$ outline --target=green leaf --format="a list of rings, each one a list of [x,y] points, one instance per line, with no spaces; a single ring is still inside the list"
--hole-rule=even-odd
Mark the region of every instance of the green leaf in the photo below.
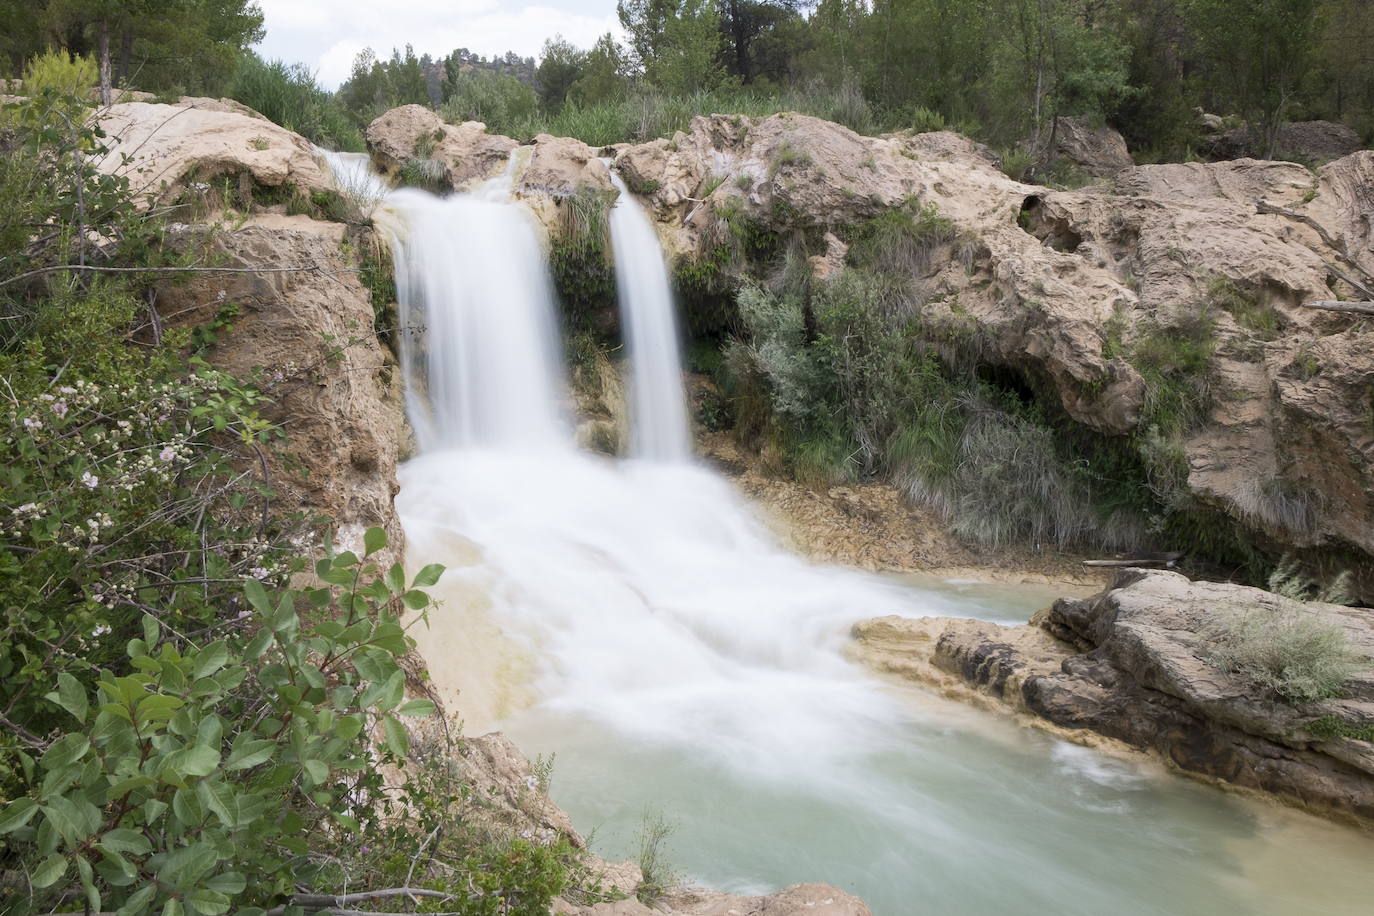
[[[84,734],[76,733],[69,733],[50,746],[40,758],[43,768],[49,771],[60,769],[78,760],[86,754],[90,747],[90,743]]]
[[[412,584],[414,588],[426,588],[431,587],[437,584],[445,570],[444,565],[435,563],[437,564],[430,564],[422,568],[416,576]]]
[[[92,866],[83,856],[78,855],[75,859],[82,887],[86,893],[89,912],[98,913],[101,907],[101,896],[95,884]]]
[[[302,766],[307,776],[313,785],[318,785],[324,782],[328,778],[329,772],[327,765],[323,761],[311,759],[302,762]]]
[[[0,837],[25,826],[39,809],[38,805],[32,798],[22,797],[10,802],[0,813]]]
[[[46,858],[35,870],[30,880],[33,887],[39,889],[46,888],[56,883],[68,871],[68,863],[66,858],[60,854],[54,853]]]
[[[208,879],[205,883],[206,888],[219,894],[232,895],[242,893],[246,886],[246,878],[238,872],[227,872]]]
[[[99,829],[101,823],[100,810],[77,794],[76,796],[57,796],[43,806],[44,815],[68,846],[74,846],[92,835]]]
[[[144,640],[148,645],[152,645],[156,643],[160,635],[160,622],[150,614],[145,613],[142,619],[142,627],[144,634]]]
[[[86,691],[70,673],[63,672],[58,675],[57,683],[56,700],[61,707],[68,712],[80,722],[84,723],[89,710],[88,698]]]
[[[141,916],[146,911],[148,906],[153,900],[157,893],[157,885],[149,885],[132,894],[120,909],[116,911],[116,916]]]
[[[151,846],[148,840],[140,833],[128,828],[116,828],[105,833],[97,845],[102,849],[121,854],[125,853],[139,856],[148,854],[151,850]]]
[[[227,663],[229,656],[227,645],[224,640],[220,640],[202,649],[196,658],[194,671],[192,675],[193,679],[197,679],[210,676],[217,671]]]
[[[415,699],[404,704],[398,711],[399,715],[418,717],[427,717],[433,715],[436,711],[437,707],[432,701],[425,699]]]
[[[405,580],[404,571],[400,563],[395,563],[387,571],[384,578],[384,583],[389,592],[392,594],[398,595],[405,591]]]
[[[181,900],[174,898],[169,898],[164,905],[162,912],[162,916],[184,916],[184,911]]]
[[[244,593],[252,607],[265,616],[270,617],[272,613],[272,603],[261,582],[255,579],[249,578],[244,580]]]
[[[177,770],[186,776],[199,777],[207,776],[219,766],[221,757],[218,751],[212,748],[201,745],[196,745],[181,752],[184,756],[177,762]]]
[[[385,716],[382,720],[383,729],[387,745],[390,750],[399,756],[405,756],[409,749],[409,738],[407,730],[398,720],[390,716]]]
[[[370,527],[365,531],[364,538],[365,556],[370,556],[380,550],[384,549],[387,544],[387,536],[385,531],[379,527]]]
[[[401,596],[403,604],[408,608],[412,610],[421,610],[428,606],[430,602],[428,594],[423,591],[417,590],[411,590],[406,592]]]
[[[253,739],[248,733],[243,733],[235,741],[228,758],[224,764],[224,770],[231,771],[246,769],[261,764],[270,758],[276,746],[276,742],[266,739]]]

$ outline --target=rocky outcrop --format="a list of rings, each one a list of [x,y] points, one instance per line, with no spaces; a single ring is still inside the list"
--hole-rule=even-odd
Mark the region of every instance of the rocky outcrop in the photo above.
[[[1346,551],[1346,567],[1374,555],[1374,425],[1368,422],[1374,362],[1366,357],[1374,330],[1367,320],[1304,309],[1306,300],[1357,297],[1358,290],[1334,278],[1329,266],[1356,274],[1344,257],[1374,272],[1374,154],[1364,151],[1329,164],[1316,176],[1300,165],[1250,160],[1132,167],[1123,159],[1112,181],[1076,191],[1056,191],[1015,182],[999,171],[987,149],[951,133],[868,138],[816,118],[782,114],[771,118],[701,117],[675,138],[619,148],[614,165],[655,210],[668,248],[684,259],[709,259],[739,227],[784,238],[805,234],[817,277],[833,276],[845,258],[843,235],[876,214],[915,199],[952,222],[956,237],[911,267],[923,295],[920,320],[941,340],[964,342],[946,357],[1005,367],[1081,424],[1110,437],[1149,432],[1141,423],[1149,390],[1131,355],[1144,339],[1177,335],[1173,328],[1204,314],[1208,366],[1192,381],[1208,400],[1203,421],[1179,442],[1183,492],[1201,505],[1223,512],[1272,550],[1315,549]],[[1257,200],[1315,221],[1346,253],[1334,249],[1314,227],[1290,215],[1260,211]],[[1361,587],[1374,595],[1374,572]]]
[[[1109,177],[1135,165],[1123,137],[1114,129],[1105,125],[1094,125],[1087,117],[1062,117],[1055,120],[1053,156],[1067,160],[1086,174],[1095,177]]]
[[[173,105],[132,102],[117,104],[99,111],[95,120],[107,135],[109,151],[97,162],[102,171],[127,177],[134,192],[154,203],[165,204],[178,198],[189,184],[205,185],[219,176],[242,178],[263,187],[289,186],[303,192],[334,190],[333,177],[317,158],[314,146],[302,137],[276,125],[241,104],[226,100],[187,98]]]
[[[365,135],[374,163],[383,174],[392,175],[415,163],[423,163],[436,184],[451,189],[463,189],[493,176],[505,167],[510,154],[518,145],[513,139],[489,134],[481,122],[467,122],[451,126],[429,109],[416,103],[389,110],[369,125]]]
[[[1323,120],[1288,122],[1279,127],[1273,150],[1273,158],[1323,164],[1349,155],[1362,148],[1359,134],[1347,125]],[[1211,134],[1203,139],[1203,152],[1212,159],[1223,160],[1266,156],[1266,139],[1251,127],[1242,127]]]
[[[1374,727],[1374,610],[1311,604],[1298,605],[1266,591],[1227,584],[1192,582],[1177,573],[1126,570],[1109,589],[1089,599],[1062,599],[1028,626],[1011,627],[966,620],[885,618],[856,626],[857,656],[880,669],[937,687],[954,696],[971,689],[1073,736],[1102,736],[1151,753],[1184,771],[1277,795],[1320,810],[1374,821],[1374,743],[1349,736]],[[1295,706],[1209,664],[1208,622],[1223,615],[1256,613],[1285,602],[1293,612],[1315,616],[1345,629],[1351,648],[1366,660],[1338,698]]]
[[[199,248],[222,267],[251,272],[197,273],[185,282],[163,284],[155,303],[167,327],[219,327],[203,356],[212,364],[245,379],[255,379],[270,400],[259,411],[287,434],[282,444],[260,448],[274,511],[282,515],[327,516],[337,527],[339,542],[349,549],[360,549],[364,530],[375,525],[388,530],[388,554],[380,558],[384,566],[403,555],[404,536],[392,504],[404,416],[393,361],[373,333],[373,309],[369,292],[359,281],[354,261],[342,249],[344,226],[299,216],[263,214],[234,231],[183,227],[175,244]]]

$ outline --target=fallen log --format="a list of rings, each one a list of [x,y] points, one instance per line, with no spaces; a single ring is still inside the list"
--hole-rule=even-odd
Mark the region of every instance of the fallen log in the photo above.
[[[1329,300],[1318,300],[1303,303],[1304,307],[1309,308],[1368,316],[1374,317],[1374,301],[1358,302],[1335,301]]]
[[[1172,568],[1183,555],[1183,551],[1172,551],[1170,552],[1158,552],[1139,554],[1128,557],[1119,557],[1111,559],[1084,560],[1082,565],[1090,567],[1110,568],[1162,566],[1166,568]]]

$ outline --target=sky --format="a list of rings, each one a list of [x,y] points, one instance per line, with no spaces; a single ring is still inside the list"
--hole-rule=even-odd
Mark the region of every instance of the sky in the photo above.
[[[266,37],[257,49],[264,58],[304,63],[316,72],[320,85],[333,89],[348,77],[355,55],[369,46],[381,57],[389,56],[391,48],[412,44],[417,54],[429,53],[440,58],[461,47],[489,57],[512,49],[523,56],[537,56],[546,38],[560,33],[578,47],[588,47],[607,30],[622,35],[615,13],[615,0],[543,0],[539,2],[499,2],[495,0],[257,0],[265,16]]]

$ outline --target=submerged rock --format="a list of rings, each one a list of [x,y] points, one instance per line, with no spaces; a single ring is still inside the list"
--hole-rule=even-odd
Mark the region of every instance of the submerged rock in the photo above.
[[[1256,588],[1194,581],[1174,572],[1124,570],[1109,589],[1087,599],[1061,599],[1026,626],[1010,627],[970,620],[882,618],[855,626],[856,655],[870,665],[964,698],[974,692],[1070,733],[1077,741],[1092,733],[1150,752],[1184,771],[1275,794],[1320,810],[1374,822],[1374,743],[1351,736],[1374,727],[1374,610],[1295,602]],[[1207,635],[1209,623],[1229,614],[1251,614],[1279,607],[1340,626],[1364,663],[1337,698],[1297,706],[1209,663],[1214,647]]]

